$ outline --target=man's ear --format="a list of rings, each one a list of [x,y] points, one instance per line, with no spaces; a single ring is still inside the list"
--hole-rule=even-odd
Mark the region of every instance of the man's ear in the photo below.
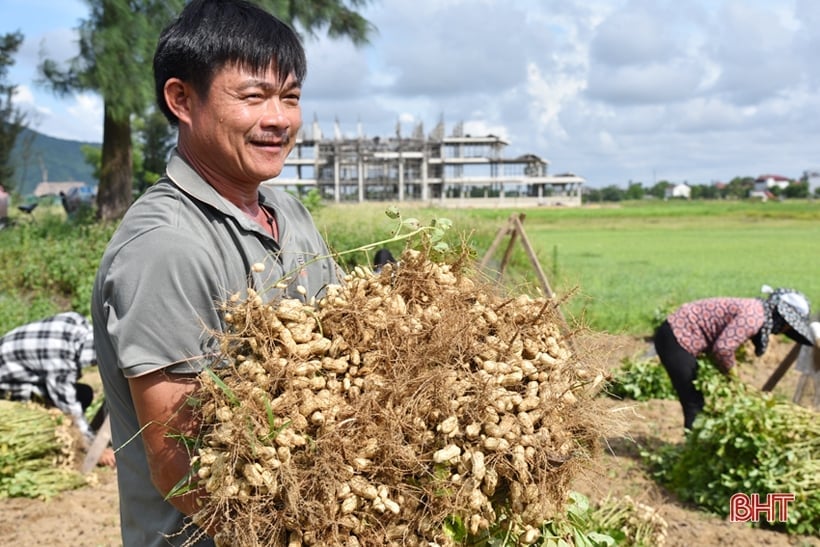
[[[180,123],[189,124],[191,119],[191,102],[193,99],[193,89],[189,84],[177,78],[171,78],[166,81],[163,89],[166,103],[171,112],[179,119]]]

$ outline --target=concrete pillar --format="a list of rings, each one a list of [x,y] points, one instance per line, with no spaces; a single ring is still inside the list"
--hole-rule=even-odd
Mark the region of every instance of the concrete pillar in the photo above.
[[[340,158],[338,148],[334,155],[334,195],[335,193],[334,202],[338,204],[341,200],[340,183]]]
[[[365,200],[364,185],[364,162],[360,152],[357,157],[357,164],[358,186],[358,202],[362,204]]]
[[[401,155],[401,152],[399,152],[399,156],[398,167],[399,171],[398,176],[398,201],[403,203],[405,194],[404,185],[404,160]]]

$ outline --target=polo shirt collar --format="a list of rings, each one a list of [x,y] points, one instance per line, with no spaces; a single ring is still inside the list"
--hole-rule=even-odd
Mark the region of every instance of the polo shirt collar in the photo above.
[[[196,199],[209,205],[224,214],[233,218],[245,229],[262,233],[269,236],[257,223],[253,221],[232,203],[220,194],[197,173],[181,155],[175,147],[169,159],[166,170],[168,177],[183,191]],[[275,196],[271,193],[259,192],[259,203],[275,209]]]

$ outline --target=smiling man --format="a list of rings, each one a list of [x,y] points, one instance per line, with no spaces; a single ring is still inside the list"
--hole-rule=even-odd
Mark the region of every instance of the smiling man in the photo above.
[[[233,293],[242,293],[250,286],[269,300],[283,292],[297,297],[299,285],[311,296],[320,296],[326,285],[337,282],[337,267],[306,209],[290,194],[261,185],[279,175],[301,124],[300,93],[307,66],[302,45],[292,29],[266,12],[243,0],[193,0],[160,36],[154,59],[155,88],[159,107],[178,131],[178,142],[161,179],[131,206],[105,251],[95,283],[92,306],[98,358],[111,419],[112,440],[117,452],[122,537],[124,546],[180,545],[198,537],[197,545],[212,545],[214,530],[200,531],[185,518],[196,512],[198,491],[167,497],[190,474],[190,455],[179,436],[195,438],[199,428],[187,403],[197,386],[196,374],[211,363],[218,350],[212,335],[226,328],[218,305]]]

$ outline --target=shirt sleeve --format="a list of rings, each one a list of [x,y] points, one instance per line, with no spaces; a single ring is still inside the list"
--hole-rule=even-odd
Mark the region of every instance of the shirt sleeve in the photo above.
[[[94,435],[85,419],[81,403],[77,400],[75,384],[79,378],[76,372],[76,365],[72,362],[53,362],[48,368],[48,373],[45,380],[46,391],[49,397],[58,409],[73,418],[74,422],[86,439],[91,439]]]
[[[221,327],[217,304],[225,295],[224,280],[214,261],[213,253],[197,244],[165,230],[156,230],[139,238],[123,248],[111,266],[110,277],[116,280],[116,290],[108,290],[105,295],[108,317],[107,329],[116,345],[120,361],[119,365],[126,377],[137,377],[161,368],[178,373],[194,373],[201,369],[203,360],[213,349],[211,332]]]

